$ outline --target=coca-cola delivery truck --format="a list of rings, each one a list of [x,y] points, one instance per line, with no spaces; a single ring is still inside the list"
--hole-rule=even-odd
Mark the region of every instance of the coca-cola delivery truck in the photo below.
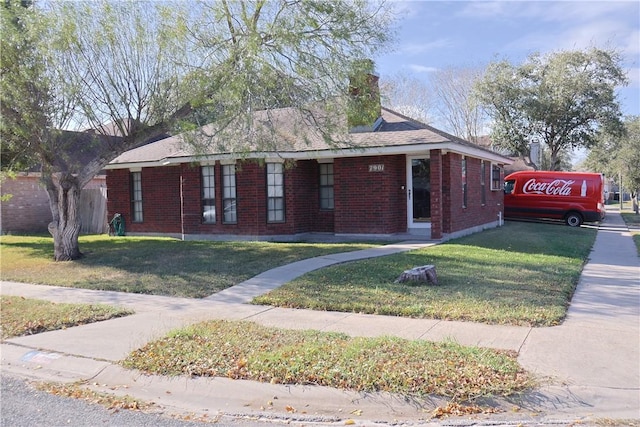
[[[584,222],[592,222],[599,221],[605,217],[604,198],[604,179],[601,174],[593,173],[542,171],[519,171],[505,176],[504,189],[504,196],[505,218],[530,218],[561,219],[571,226],[579,226]]]

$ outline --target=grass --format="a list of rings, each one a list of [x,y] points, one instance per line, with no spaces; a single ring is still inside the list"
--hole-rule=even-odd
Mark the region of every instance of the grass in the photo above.
[[[265,295],[254,299],[253,303],[286,307],[455,320],[517,325],[548,326],[561,324],[596,235],[596,229],[567,227],[559,225],[519,222],[507,222],[504,227],[486,231],[428,248],[385,257],[342,264],[309,273]],[[429,286],[422,284],[399,284],[394,282],[403,270],[426,264],[436,265],[439,286]]]
[[[633,238],[639,255],[640,257],[640,215],[635,214],[633,211],[629,210],[628,212],[621,212],[622,217],[625,222],[630,229]]]
[[[25,236],[7,236],[1,236],[0,247],[2,251],[0,265],[3,280],[40,284],[135,293],[197,298],[205,297],[246,280],[266,270],[307,258],[339,252],[351,251],[374,246],[366,244],[312,244],[294,243],[182,241],[166,238],[134,237],[111,237],[104,235],[80,236],[80,248],[85,255],[82,259],[71,262],[53,262],[53,240],[49,237]]]
[[[122,363],[126,368],[137,369],[150,374],[166,375],[215,376],[258,381],[279,384],[312,384],[357,391],[398,393],[407,396],[441,395],[460,402],[486,396],[507,396],[532,387],[532,378],[518,365],[515,353],[502,351],[461,346],[453,342],[435,343],[387,337],[377,338],[353,338],[343,334],[314,331],[294,331],[262,326],[249,322],[209,321],[190,326],[176,331],[135,351]]]
[[[20,297],[2,295],[0,299],[0,325],[2,339],[33,334],[91,323],[132,314],[131,311],[116,308],[105,305],[56,303]]]
[[[509,222],[504,228],[490,230],[427,249],[335,266],[311,273],[267,296],[296,303],[303,301],[312,308],[482,321],[489,323],[551,325],[561,321],[595,237],[595,230],[542,224]],[[455,402],[471,401],[482,396],[509,396],[535,386],[534,379],[517,364],[516,353],[463,346],[451,342],[437,343],[390,338],[355,338],[342,334],[276,329],[245,322],[212,321],[185,327],[140,348],[121,363],[126,367],[160,375],[220,376],[282,384],[312,384],[368,392],[382,391],[414,396],[441,395]],[[369,245],[316,245],[260,243],[182,242],[170,239],[96,236],[82,237],[81,246],[87,257],[74,263],[52,263],[52,244],[50,238],[3,236],[2,241],[2,279],[103,289],[128,290],[172,295],[203,296],[215,292],[222,282],[224,288],[278,265],[325,253],[364,248]],[[437,287],[392,283],[404,269],[424,264],[436,264],[441,285]]]

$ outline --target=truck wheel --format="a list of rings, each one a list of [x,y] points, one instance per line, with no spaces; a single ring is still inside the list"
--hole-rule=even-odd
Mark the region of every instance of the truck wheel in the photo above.
[[[581,225],[583,221],[583,219],[581,215],[577,212],[570,212],[565,216],[565,220],[566,224],[572,227],[577,227]]]

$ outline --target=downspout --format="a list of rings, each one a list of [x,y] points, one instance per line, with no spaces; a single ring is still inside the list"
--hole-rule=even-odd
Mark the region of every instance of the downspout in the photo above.
[[[184,241],[185,239],[184,212],[184,194],[183,189],[184,183],[184,179],[181,172],[180,177],[180,207],[181,229],[181,240]]]

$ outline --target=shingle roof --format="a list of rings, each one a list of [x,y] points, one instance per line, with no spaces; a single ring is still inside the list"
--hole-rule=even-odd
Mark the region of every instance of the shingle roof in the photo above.
[[[235,143],[232,151],[223,143],[224,137],[211,137],[197,150],[193,144],[188,143],[184,135],[169,137],[126,152],[111,162],[108,168],[128,167],[136,164],[175,163],[190,161],[197,157],[201,158],[232,157],[259,157],[278,156],[291,158],[332,157],[363,155],[370,155],[372,149],[378,152],[389,149],[414,151],[418,149],[425,151],[436,145],[447,148],[452,151],[473,152],[481,157],[495,160],[505,163],[511,163],[508,158],[385,108],[382,109],[381,121],[375,129],[354,133],[333,134],[329,141],[309,121],[327,119],[321,115],[306,116],[291,107],[254,114],[254,121],[263,125],[254,129],[251,138],[245,138],[241,130],[235,135],[244,137],[234,139],[242,143]],[[201,136],[213,131],[211,127],[204,126]]]

